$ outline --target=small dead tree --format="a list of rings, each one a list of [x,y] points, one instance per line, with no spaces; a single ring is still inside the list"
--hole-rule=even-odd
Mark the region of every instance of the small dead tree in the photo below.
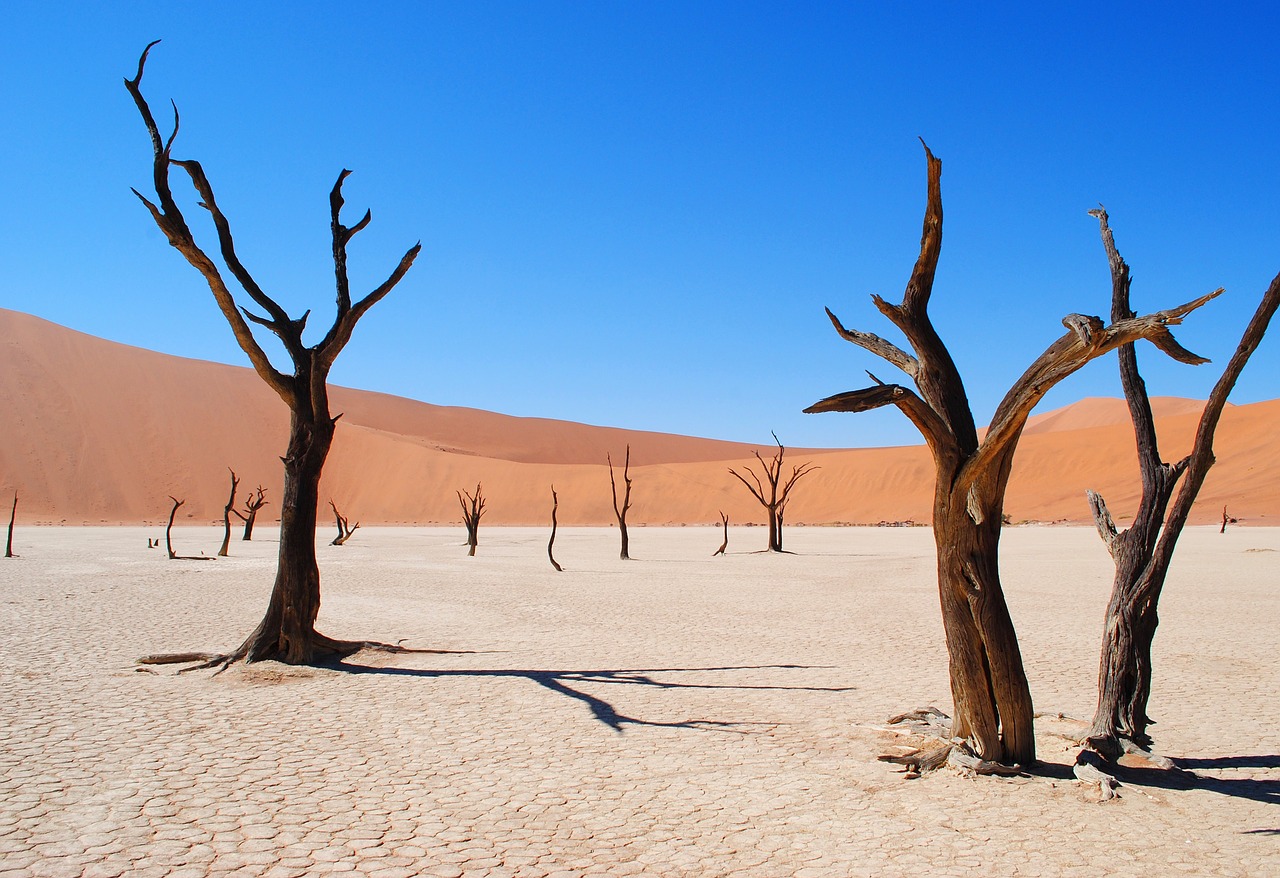
[[[766,463],[757,449],[752,453],[762,466],[762,479],[749,464],[745,469],[751,481],[731,467],[728,471],[743,484],[766,510],[768,525],[768,547],[766,551],[783,552],[782,529],[783,512],[790,498],[790,492],[799,480],[818,468],[807,462],[798,466],[793,466],[791,475],[783,482],[783,464],[785,449],[776,434],[772,434],[779,451]]]
[[[1229,516],[1228,507],[1224,505],[1223,509],[1221,526],[1220,529],[1220,534],[1225,534],[1225,530],[1228,524],[1233,524],[1238,522],[1238,519]]]
[[[245,511],[233,510],[231,511],[244,522],[244,529],[241,541],[251,541],[257,514],[261,507],[267,504],[265,497],[265,488],[259,485],[256,490],[255,494],[245,498]]]
[[[1091,360],[1143,337],[1176,359],[1190,364],[1205,362],[1176,343],[1168,328],[1221,292],[1214,292],[1174,309],[1104,325],[1100,318],[1073,314],[1062,319],[1068,332],[1050,345],[1019,378],[1001,401],[981,443],[961,376],[927,313],[940,251],[942,227],[941,162],[926,148],[928,191],[920,251],[900,306],[873,296],[875,307],[905,335],[914,355],[873,334],[846,329],[828,308],[828,318],[841,337],[888,361],[911,377],[919,393],[899,384],[886,384],[872,375],[873,387],[831,396],[807,408],[805,412],[859,412],[894,404],[924,436],[936,465],[933,523],[937,554],[939,594],[950,664],[950,684],[955,705],[953,735],[964,740],[982,765],[1033,763],[1035,756],[1032,701],[1014,629],[1000,583],[998,557],[1004,498],[1013,457],[1029,413],[1050,389]]]
[[[482,495],[481,483],[478,482],[474,494],[464,491],[456,492],[462,510],[464,523],[467,533],[468,556],[475,556],[478,544],[478,529],[480,520],[485,508],[485,501]]]
[[[629,475],[629,443],[626,447],[623,478],[625,487],[623,499],[620,506],[611,458],[606,455],[609,468],[613,505],[620,532],[621,545],[620,554],[620,560],[630,560],[629,551],[629,538],[626,521],[626,516],[630,507],[632,480]]]
[[[547,548],[548,557],[553,568],[558,572],[562,572],[562,567],[555,559],[553,553],[553,547],[557,530],[557,520],[558,498],[553,485],[551,488],[553,502],[551,514],[551,532]]]
[[[1151,647],[1158,622],[1158,602],[1176,544],[1200,488],[1215,459],[1212,446],[1216,428],[1231,389],[1262,338],[1280,303],[1280,274],[1267,289],[1236,350],[1210,394],[1198,426],[1191,453],[1173,464],[1161,461],[1153,415],[1133,344],[1123,345],[1119,351],[1120,374],[1135,433],[1142,486],[1139,508],[1129,529],[1119,532],[1100,493],[1088,491],[1095,524],[1115,563],[1116,572],[1104,623],[1099,675],[1099,700],[1086,744],[1104,758],[1112,761],[1122,753],[1126,741],[1143,748],[1150,746],[1147,709],[1152,673]],[[1112,278],[1112,320],[1132,320],[1129,267],[1118,252],[1104,208],[1089,212],[1098,219]],[[1180,480],[1182,484],[1170,509],[1169,503]],[[1222,532],[1229,520],[1224,506]]]
[[[331,545],[338,546],[342,546],[352,535],[357,528],[361,525],[358,521],[354,526],[350,526],[346,517],[342,516],[335,504],[331,499],[330,504],[335,516],[335,521],[338,532],[337,536],[331,541]]]
[[[234,511],[235,499],[239,481],[234,471],[229,468],[231,479],[231,485],[229,498],[224,508],[224,537],[220,548],[217,554],[221,557],[227,557],[229,553],[229,546],[231,531],[231,516]]]
[[[320,577],[315,548],[319,480],[334,437],[337,418],[330,413],[327,379],[336,358],[349,341],[359,320],[403,279],[420,251],[420,243],[407,250],[387,279],[362,298],[352,302],[347,265],[347,244],[372,220],[369,211],[351,228],[341,223],[342,185],[351,172],[342,170],[329,194],[333,260],[336,280],[336,314],[332,325],[317,344],[307,346],[302,338],[310,311],[294,319],[262,288],[238,257],[229,221],[220,208],[211,185],[199,161],[171,158],[179,122],[175,108],[173,132],[164,139],[140,88],[151,43],[140,56],[136,76],[125,81],[150,138],[153,153],[152,172],[156,203],[133,190],[170,243],[203,276],[235,337],[261,379],[291,408],[290,444],[282,459],[285,467],[277,574],[264,618],[240,646],[229,653],[210,657],[200,667],[223,667],[240,659],[250,662],[272,659],[303,665],[327,656],[350,654],[368,646],[387,649],[386,645],[332,639],[314,630],[320,604]],[[215,226],[222,262],[264,316],[240,307],[216,263],[197,243],[172,192],[169,177],[171,165],[180,168],[190,179],[202,209],[207,210]],[[255,337],[249,323],[266,328],[280,340],[292,364],[292,375],[277,370]],[[156,656],[149,661],[174,661],[172,657]]]
[[[13,534],[16,517],[16,508],[18,504],[18,495],[16,490],[11,510],[11,518],[8,526],[5,557],[10,558],[16,557],[13,552]]]
[[[185,503],[185,500],[180,500],[170,495],[173,504],[165,534],[166,545],[168,556],[170,560],[213,560],[208,556],[179,556],[174,550],[172,545],[171,534],[177,510]]]
[[[713,553],[713,557],[726,554],[728,542],[728,530],[729,518],[722,510],[719,513],[723,528],[723,541],[719,548]]]

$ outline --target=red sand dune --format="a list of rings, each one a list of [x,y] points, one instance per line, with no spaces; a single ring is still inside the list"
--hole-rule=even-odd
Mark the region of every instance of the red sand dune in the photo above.
[[[95,338],[28,315],[0,309],[0,406],[5,426],[0,444],[0,498],[19,491],[21,521],[84,524],[164,521],[173,495],[186,500],[179,520],[203,523],[221,518],[232,466],[242,478],[241,492],[262,483],[268,490],[267,521],[277,514],[288,410],[251,370],[164,355]],[[344,412],[321,490],[354,520],[371,523],[447,523],[461,521],[455,491],[483,481],[489,501],[485,524],[537,524],[549,522],[550,484],[557,486],[563,524],[606,524],[612,521],[605,453],[619,454],[631,443],[635,487],[631,523],[715,523],[722,509],[736,522],[764,521],[759,508],[726,469],[745,464],[755,446],[430,405],[377,393],[333,387],[332,410]],[[1006,509],[1013,520],[1088,520],[1085,487],[1101,489],[1118,518],[1132,512],[1138,488],[1133,442],[1123,401],[1092,399],[1032,418],[1016,459]],[[789,461],[813,460],[821,468],[798,486],[787,519],[793,523],[929,521],[933,467],[923,446],[893,448],[790,451]],[[1220,424],[1216,464],[1202,490],[1193,521],[1218,521],[1223,505],[1248,523],[1267,524],[1280,517],[1280,479],[1268,456],[1280,418],[1280,400],[1229,408]],[[1166,456],[1186,452],[1202,404],[1192,400],[1161,398],[1154,401]]]

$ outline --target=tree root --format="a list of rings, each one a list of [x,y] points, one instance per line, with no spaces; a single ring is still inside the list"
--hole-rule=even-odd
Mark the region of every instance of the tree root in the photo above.
[[[1023,775],[1023,769],[1018,765],[1007,765],[981,759],[961,740],[952,737],[952,722],[950,717],[935,707],[930,706],[894,716],[887,721],[889,726],[905,726],[905,731],[891,730],[900,733],[923,737],[930,740],[921,747],[900,746],[880,755],[878,760],[905,766],[904,779],[913,779],[946,765],[969,774],[1010,777]]]
[[[234,651],[227,653],[189,652],[148,655],[140,658],[135,662],[140,665],[187,664],[191,666],[178,669],[178,674],[215,668],[215,676],[237,662],[255,663],[261,661],[283,661],[278,655],[267,654],[249,657],[251,642],[247,641]],[[311,661],[303,664],[320,665],[334,659],[342,659],[366,650],[394,654],[440,654],[442,650],[418,649],[376,641],[350,641],[331,638],[316,632],[313,637]]]
[[[1096,752],[1090,749],[1083,749],[1077,756],[1073,769],[1073,773],[1077,780],[1087,784],[1094,783],[1099,784],[1100,794],[1100,801],[1107,801],[1118,796],[1119,781],[1112,775],[1103,770],[1103,758]]]

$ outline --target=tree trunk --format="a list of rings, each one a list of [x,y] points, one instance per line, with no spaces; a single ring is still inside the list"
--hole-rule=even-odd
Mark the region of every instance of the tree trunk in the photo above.
[[[966,511],[965,503],[947,493],[943,476],[939,473],[934,522],[940,600],[950,663],[950,678],[955,710],[954,736],[971,739],[976,755],[987,761],[1028,765],[1035,761],[1034,710],[1012,621],[1002,591],[998,570],[999,517],[976,524]]]
[[[16,491],[11,511],[11,518],[8,526],[5,557],[9,558],[16,557],[13,553],[13,537],[14,525],[16,518],[16,509],[18,502],[18,496]]]
[[[1134,429],[1142,482],[1141,503],[1131,527],[1119,533],[1102,497],[1096,491],[1087,492],[1096,526],[1115,563],[1116,572],[1104,622],[1098,684],[1098,701],[1087,743],[1103,757],[1114,761],[1123,751],[1122,737],[1146,749],[1152,742],[1146,731],[1152,721],[1147,714],[1153,667],[1151,649],[1158,623],[1158,602],[1177,541],[1199,489],[1214,459],[1212,446],[1216,428],[1229,393],[1264,334],[1280,302],[1280,279],[1277,275],[1263,296],[1237,347],[1205,404],[1190,455],[1171,465],[1161,461],[1151,405],[1132,343],[1119,348],[1120,373]],[[1112,320],[1131,319],[1129,267],[1117,250],[1105,210],[1090,211],[1098,220],[1112,275]],[[1186,478],[1170,508],[1174,491],[1185,472]]]
[[[320,579],[316,551],[319,486],[322,469],[333,439],[334,425],[328,418],[317,424],[308,423],[295,412],[292,418],[289,448],[286,455],[277,574],[265,616],[242,647],[246,661],[277,660],[292,664],[307,664],[322,655],[343,651],[340,644],[316,632],[315,622],[320,606]]]
[[[221,557],[229,557],[229,546],[231,531],[230,517],[234,510],[235,498],[239,480],[234,471],[231,469],[231,486],[229,498],[224,508],[224,537],[220,548],[217,554]]]

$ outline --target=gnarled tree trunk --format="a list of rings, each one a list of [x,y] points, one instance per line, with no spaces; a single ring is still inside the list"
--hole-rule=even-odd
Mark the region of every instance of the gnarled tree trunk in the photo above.
[[[464,491],[456,492],[462,509],[464,522],[467,532],[467,544],[469,548],[468,556],[475,556],[478,544],[478,527],[485,508],[485,501],[483,497],[481,483],[478,482],[474,495]]]
[[[397,285],[414,262],[421,245],[411,246],[385,281],[358,301],[352,302],[347,269],[347,245],[372,219],[368,212],[351,228],[341,223],[342,186],[350,171],[342,170],[330,193],[332,251],[336,282],[336,313],[333,324],[318,343],[308,346],[302,340],[309,312],[293,319],[257,282],[239,259],[229,223],[199,162],[173,159],[170,153],[179,128],[176,110],[172,135],[163,140],[140,86],[151,43],[140,56],[136,77],[124,82],[143,119],[153,147],[153,180],[156,204],[134,190],[168,240],[204,278],[240,346],[263,381],[276,392],[291,410],[290,438],[286,455],[277,574],[266,614],[260,624],[238,649],[205,662],[202,666],[225,665],[233,661],[275,659],[291,663],[308,663],[327,655],[350,653],[370,644],[359,641],[337,641],[316,632],[314,626],[320,603],[320,579],[315,550],[318,484],[332,442],[337,418],[330,413],[326,381],[335,359],[348,342],[359,319]],[[175,165],[187,173],[203,207],[212,217],[223,262],[264,317],[238,305],[215,262],[199,247],[172,193],[168,170]],[[248,321],[268,329],[280,340],[293,366],[292,375],[276,370],[253,334]]]
[[[229,498],[224,508],[224,537],[220,548],[217,554],[221,557],[227,557],[229,553],[229,546],[231,530],[230,518],[234,510],[235,498],[239,480],[234,471],[230,469],[231,483]]]
[[[1161,460],[1152,410],[1132,343],[1122,346],[1119,353],[1121,379],[1134,428],[1142,485],[1141,501],[1131,526],[1120,533],[1100,493],[1087,492],[1097,528],[1115,563],[1113,586],[1104,621],[1098,685],[1098,701],[1087,743],[1104,758],[1115,759],[1123,752],[1124,739],[1144,748],[1152,744],[1147,729],[1152,720],[1147,714],[1153,668],[1151,650],[1159,620],[1158,603],[1173,551],[1199,489],[1214,460],[1212,445],[1216,428],[1231,389],[1264,334],[1280,302],[1280,279],[1278,275],[1267,289],[1231,360],[1207,400],[1190,454],[1171,465]],[[1131,318],[1129,267],[1118,253],[1105,210],[1090,211],[1097,218],[1111,270],[1113,321]],[[1166,511],[1183,474],[1187,474],[1166,520]]]
[[[624,465],[624,481],[625,487],[623,499],[620,506],[611,459],[607,453],[607,461],[609,469],[613,506],[620,533],[620,560],[629,560],[629,538],[626,521],[626,516],[629,511],[632,481],[629,475],[629,443],[626,447],[626,455]]]
[[[919,393],[901,385],[883,383],[871,374],[875,386],[826,398],[804,411],[863,411],[891,404],[897,406],[922,433],[934,458],[936,475],[933,517],[940,600],[950,662],[950,679],[955,708],[954,735],[965,739],[980,760],[1026,765],[1035,759],[1032,702],[1013,625],[999,580],[998,551],[1004,499],[1013,455],[1030,412],[1048,390],[1089,361],[1138,338],[1146,338],[1177,359],[1192,363],[1204,361],[1177,345],[1167,327],[1217,294],[1213,293],[1175,309],[1104,326],[1099,318],[1073,314],[1062,320],[1069,331],[1040,356],[1005,395],[980,443],[962,379],[927,312],[941,247],[942,211],[940,188],[941,163],[927,148],[928,194],[920,252],[900,306],[873,296],[874,305],[906,336],[914,355],[875,335],[845,328],[829,309],[827,314],[840,336],[888,361],[911,377]]]

